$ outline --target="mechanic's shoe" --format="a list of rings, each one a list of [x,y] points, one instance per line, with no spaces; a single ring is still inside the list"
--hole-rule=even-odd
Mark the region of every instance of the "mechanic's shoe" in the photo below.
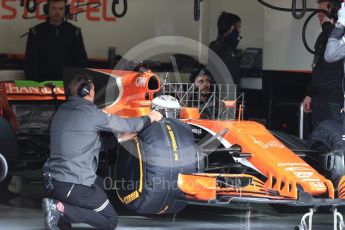
[[[60,230],[60,228],[58,226],[59,219],[63,216],[63,213],[64,207],[62,203],[58,201],[51,199],[47,198],[43,198],[42,203],[42,208],[44,215],[44,225],[46,230]]]
[[[60,218],[58,225],[58,227],[62,230],[71,230],[73,229],[71,223],[65,222],[61,220],[64,218]]]

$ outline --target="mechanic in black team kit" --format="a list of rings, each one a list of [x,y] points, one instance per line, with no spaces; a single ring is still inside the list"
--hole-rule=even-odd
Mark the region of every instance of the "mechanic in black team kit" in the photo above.
[[[66,0],[48,0],[44,7],[44,11],[47,17],[46,21],[35,26],[29,30],[25,56],[25,71],[26,79],[40,82],[50,80],[62,80],[63,76],[63,67],[83,67],[87,66],[88,59],[83,40],[81,29],[66,21],[65,19],[69,13],[69,8]]]
[[[70,95],[67,102],[60,106],[52,120],[51,127],[51,153],[50,157],[46,162],[43,168],[45,189],[48,198],[44,198],[41,205],[45,215],[45,229],[69,229],[72,223],[86,223],[99,229],[108,230],[117,228],[117,215],[101,185],[96,184],[96,173],[98,162],[99,153],[101,145],[100,138],[100,131],[104,131],[120,133],[121,139],[125,141],[132,138],[140,131],[152,123],[162,119],[162,115],[156,111],[151,111],[147,116],[126,119],[113,115],[108,114],[97,108],[93,102],[95,94],[95,88],[91,78],[87,74],[76,76],[71,82],[68,87],[68,91]]]
[[[343,94],[341,88],[341,84],[344,72],[343,62],[340,60],[330,62],[324,58],[327,42],[335,26],[334,24],[334,20],[327,17],[327,15],[323,13],[319,13],[318,16],[322,30],[322,31],[319,35],[315,44],[315,48],[316,54],[314,55],[311,84],[308,85],[306,95],[303,101],[303,108],[305,112],[312,112],[312,128],[314,129],[318,127],[320,123],[326,120],[331,120],[337,123],[341,124],[341,116],[340,112],[343,102]],[[319,9],[330,11],[334,8],[338,8],[335,0],[318,0],[319,5]]]

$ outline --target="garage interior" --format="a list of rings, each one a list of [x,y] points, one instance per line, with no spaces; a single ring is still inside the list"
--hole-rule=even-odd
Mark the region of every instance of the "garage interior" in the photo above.
[[[187,117],[191,133],[197,142],[195,152],[212,147],[220,156],[205,157],[205,168],[200,167],[195,173],[217,173],[217,180],[223,180],[236,188],[239,195],[237,181],[233,181],[222,174],[238,174],[240,182],[249,185],[247,173],[261,181],[253,187],[263,184],[267,194],[281,201],[284,191],[294,202],[288,204],[283,202],[270,203],[260,197],[251,197],[245,201],[218,193],[215,200],[193,200],[191,193],[185,192],[185,197],[186,207],[173,214],[162,214],[142,213],[122,203],[122,198],[114,188],[105,191],[118,214],[118,229],[306,229],[345,229],[343,217],[345,203],[340,196],[334,200],[333,194],[340,194],[343,189],[336,184],[330,185],[323,181],[326,193],[310,196],[297,184],[285,178],[278,179],[255,165],[251,168],[240,159],[250,160],[256,153],[246,151],[256,149],[239,145],[228,146],[220,140],[227,135],[249,135],[266,129],[252,140],[259,143],[255,138],[267,133],[284,145],[296,156],[309,164],[311,168],[330,180],[334,174],[317,169],[322,163],[339,158],[317,158],[314,154],[321,153],[306,147],[312,131],[311,114],[301,111],[301,103],[306,94],[306,89],[311,82],[313,55],[306,50],[301,33],[309,47],[313,47],[321,28],[316,14],[308,23],[307,27],[303,28],[310,12],[299,20],[294,18],[291,12],[284,12],[264,6],[261,0],[113,0],[67,0],[69,5],[80,12],[69,18],[69,22],[81,29],[88,57],[87,70],[78,68],[70,71],[86,71],[96,78],[107,78],[95,83],[96,89],[104,89],[107,79],[117,82],[114,88],[106,86],[108,91],[117,93],[110,100],[104,92],[100,108],[106,110],[108,105],[117,115],[116,104],[122,95],[130,97],[118,82],[122,82],[125,89],[125,80],[133,76],[120,70],[135,72],[140,77],[150,74],[157,77],[159,83],[151,84],[140,100],[149,101],[168,84],[187,84],[190,75],[199,64],[209,65],[208,46],[217,36],[217,18],[224,11],[239,15],[242,21],[241,38],[238,48],[241,54],[239,94],[243,95],[243,112],[235,106],[233,120],[236,124],[237,119],[255,123],[254,129],[238,134],[226,125],[221,129],[205,134],[204,123],[193,123],[193,117]],[[42,12],[45,1],[22,1],[0,0],[0,29],[2,33],[0,43],[0,164],[0,229],[18,229],[33,230],[44,229],[41,203],[44,196],[42,172],[43,163],[49,156],[49,122],[56,110],[64,101],[64,94],[54,93],[54,90],[64,89],[58,85],[40,85],[32,82],[27,84],[24,70],[27,33],[29,29],[45,20]],[[101,150],[97,175],[114,180],[120,147],[106,147]],[[35,94],[25,93],[14,93],[7,90],[14,85],[16,87],[38,88],[52,91],[42,96],[49,96],[49,106],[40,105],[39,99],[16,99]],[[291,2],[302,10],[304,1],[309,9],[318,9],[317,0],[296,1],[266,0],[269,4],[291,10]],[[28,126],[24,128],[26,119],[25,114],[29,111],[41,122],[40,127]],[[6,112],[8,108],[15,113],[20,129],[13,128],[13,123]],[[218,84],[231,84],[233,79],[220,76]],[[86,224],[73,224],[73,229],[94,229]],[[139,94],[140,79],[129,89]],[[114,135],[103,134],[102,139],[113,141]],[[293,165],[295,157],[280,163]],[[335,149],[326,149],[326,156]],[[115,11],[124,15],[114,16],[114,7]],[[299,195],[291,195],[294,188]],[[315,158],[324,162],[315,164]],[[129,64],[123,69],[122,61]],[[133,159],[125,159],[123,165]],[[64,77],[70,73],[68,67]],[[131,176],[137,172],[129,171]],[[245,166],[238,166],[238,161]],[[308,159],[308,150],[311,155]],[[240,130],[242,126],[235,127]]]

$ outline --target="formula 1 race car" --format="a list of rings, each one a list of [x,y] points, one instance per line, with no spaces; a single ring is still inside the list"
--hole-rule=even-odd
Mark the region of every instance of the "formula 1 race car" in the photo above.
[[[72,69],[66,74],[71,77],[81,71],[93,76],[96,89],[95,104],[106,112],[125,117],[135,117],[145,115],[153,108],[161,111],[167,115],[161,122],[153,124],[144,130],[133,140],[117,143],[115,148],[104,145],[101,150],[108,153],[107,164],[114,165],[107,186],[111,189],[116,189],[119,200],[130,210],[143,214],[153,214],[176,213],[180,211],[188,204],[208,205],[226,207],[230,207],[235,204],[268,204],[310,208],[309,212],[305,214],[296,229],[309,229],[313,213],[318,207],[327,206],[333,209],[335,229],[343,229],[344,225],[342,215],[337,211],[337,207],[345,205],[345,178],[339,178],[339,185],[326,178],[310,159],[316,154],[320,153],[306,148],[287,135],[267,130],[261,123],[243,120],[243,96],[237,96],[235,85],[214,85],[207,98],[202,100],[199,90],[192,84],[162,82],[157,75],[149,71],[136,72],[131,71],[85,69]],[[2,173],[4,178],[8,168],[9,172],[19,170],[24,167],[39,168],[49,155],[49,123],[55,111],[66,99],[62,82],[48,82],[38,83],[26,81],[0,82],[0,146]],[[113,134],[104,135],[104,143],[113,138]],[[109,156],[116,157],[112,164]],[[158,95],[162,103],[155,101]]]

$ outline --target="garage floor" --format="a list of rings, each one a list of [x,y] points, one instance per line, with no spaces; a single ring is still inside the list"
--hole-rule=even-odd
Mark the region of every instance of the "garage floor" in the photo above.
[[[163,216],[140,216],[130,212],[122,208],[116,207],[119,214],[119,225],[117,229],[151,229],[204,229],[210,230],[227,229],[231,230],[246,229],[264,230],[271,229],[294,229],[295,225],[299,224],[300,220],[304,212],[296,213],[279,213],[273,208],[266,205],[254,206],[250,212],[239,209],[216,208],[190,205],[175,217],[171,215]],[[40,201],[41,197],[37,185],[23,187],[23,195],[14,197],[12,194],[1,194],[0,199],[0,229],[23,230],[38,230],[43,229],[43,215],[40,209]],[[314,215],[313,222],[313,229],[324,230],[333,229],[333,217],[331,213],[326,210],[321,210],[321,212]],[[76,229],[90,229],[91,227],[82,224],[72,225]],[[283,208],[285,212],[292,212],[284,208]]]

